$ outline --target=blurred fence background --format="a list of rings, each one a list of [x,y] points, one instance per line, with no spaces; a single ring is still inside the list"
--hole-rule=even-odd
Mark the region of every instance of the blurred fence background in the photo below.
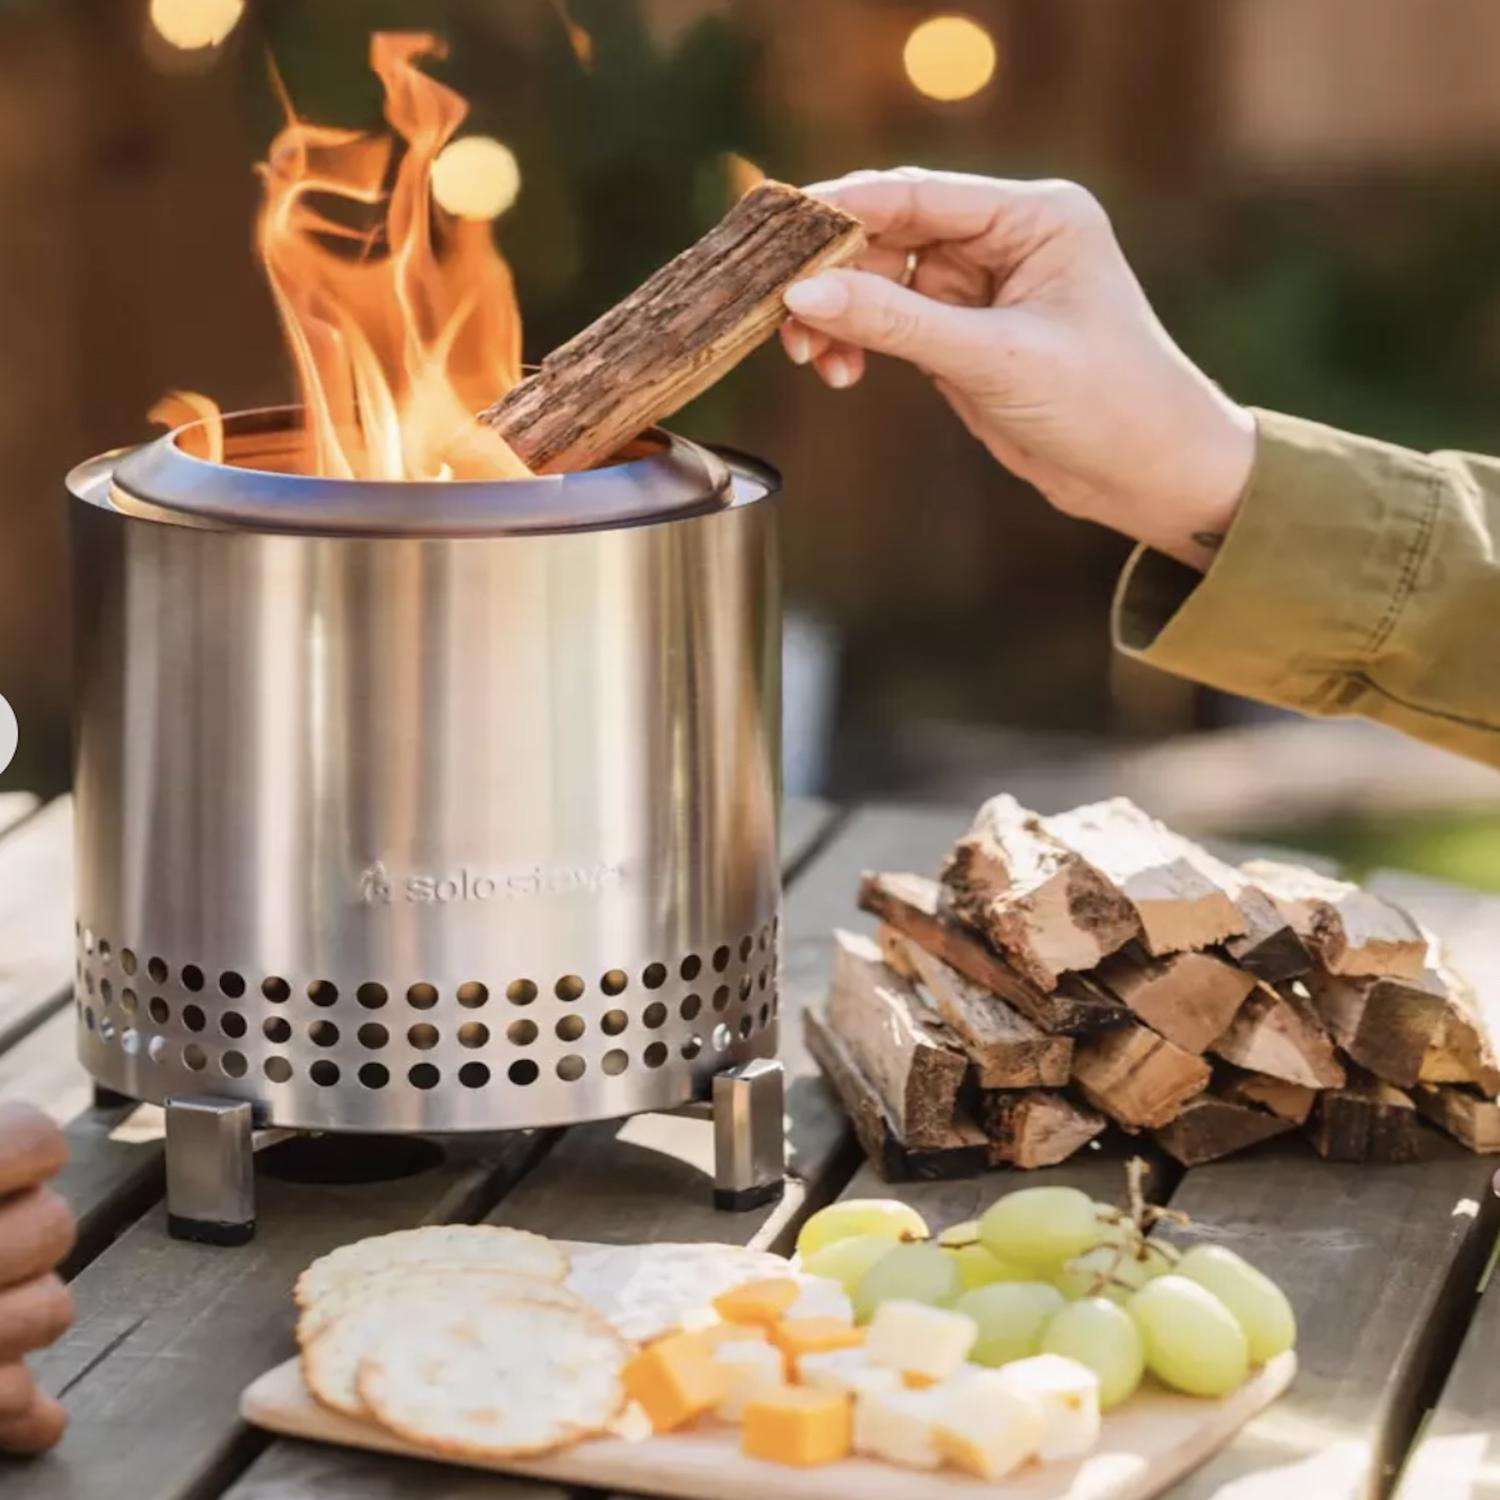
[[[558,343],[716,219],[753,167],[794,182],[903,161],[996,174],[1074,176],[1097,191],[1172,332],[1234,395],[1417,445],[1500,450],[1500,15],[1494,0],[963,0],[995,60],[923,67],[907,48],[914,31],[949,6],[904,0],[450,0],[255,0],[222,47],[175,52],[148,25],[146,0],[0,0],[0,686],[22,720],[21,754],[0,785],[55,791],[67,783],[64,470],[89,453],[148,435],[143,412],[164,389],[189,385],[236,407],[284,400],[289,380],[269,302],[249,249],[258,160],[278,120],[267,54],[306,118],[375,125],[379,98],[365,63],[367,32],[380,26],[436,29],[451,41],[442,75],[473,100],[473,126],[510,144],[522,168],[522,191],[498,231],[519,283],[531,359]],[[766,349],[678,420],[683,431],[761,453],[785,470],[793,780],[801,790],[973,798],[1026,772],[1040,801],[1110,778],[1166,813],[1182,804],[1203,825],[1296,832],[1361,860],[1391,856],[1500,885],[1500,781],[1374,731],[1269,723],[1264,713],[1110,658],[1105,610],[1126,543],[1058,516],[995,466],[911,371],[877,367],[855,392],[834,395]],[[1283,766],[1285,798],[1255,798],[1235,767]]]

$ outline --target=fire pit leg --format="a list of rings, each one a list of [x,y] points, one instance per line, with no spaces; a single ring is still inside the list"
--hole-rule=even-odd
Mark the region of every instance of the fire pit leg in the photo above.
[[[243,1245],[253,1237],[255,1228],[252,1110],[249,1102],[209,1096],[170,1097],[165,1104],[168,1229],[174,1238],[227,1246]]]
[[[783,1194],[785,1169],[784,1074],[779,1060],[759,1059],[714,1077],[712,1100],[715,1136],[715,1208],[730,1211],[745,1211],[778,1199]]]

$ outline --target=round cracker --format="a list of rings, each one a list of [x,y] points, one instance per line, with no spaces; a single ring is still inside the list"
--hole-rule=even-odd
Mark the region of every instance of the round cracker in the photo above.
[[[580,1300],[560,1283],[531,1275],[473,1263],[447,1265],[423,1263],[417,1266],[396,1266],[329,1283],[316,1299],[301,1311],[295,1328],[298,1347],[305,1347],[344,1314],[372,1303],[410,1292],[437,1290],[472,1296],[528,1297],[577,1304]]]
[[[431,1225],[372,1237],[346,1244],[312,1262],[299,1276],[293,1294],[298,1307],[311,1306],[334,1283],[380,1270],[402,1266],[476,1264],[561,1282],[568,1272],[567,1254],[543,1236],[499,1225]]]
[[[436,1454],[459,1459],[497,1459],[550,1451],[606,1429],[626,1404],[621,1374],[632,1347],[592,1310],[521,1300],[488,1300],[469,1310],[422,1316],[420,1326],[388,1326],[378,1345],[361,1361],[357,1391],[371,1414],[391,1432]]]

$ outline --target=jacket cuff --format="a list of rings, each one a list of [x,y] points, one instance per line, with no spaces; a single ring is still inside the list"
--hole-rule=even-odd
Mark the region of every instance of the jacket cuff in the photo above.
[[[1122,573],[1112,608],[1112,632],[1117,649],[1159,668],[1231,692],[1311,713],[1338,713],[1362,692],[1362,673],[1395,628],[1429,544],[1440,497],[1441,474],[1428,456],[1282,414],[1258,411],[1255,466],[1231,528],[1206,575],[1142,546],[1135,550]]]

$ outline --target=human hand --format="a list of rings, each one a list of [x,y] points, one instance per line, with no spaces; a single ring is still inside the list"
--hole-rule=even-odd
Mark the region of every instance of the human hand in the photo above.
[[[807,189],[863,220],[871,243],[855,269],[827,270],[789,287],[783,299],[793,316],[782,328],[782,341],[794,363],[812,363],[828,384],[842,389],[861,378],[866,349],[905,358],[926,372],[975,437],[1005,466],[1034,485],[1062,512],[1110,526],[1203,570],[1227,531],[1250,473],[1255,449],[1255,421],[1190,362],[1162,328],[1117,243],[1106,214],[1087,191],[1071,183],[1012,181],[904,168],[890,172],[860,172]]]
[[[21,1357],[56,1340],[72,1322],[72,1296],[53,1270],[75,1242],[74,1220],[62,1198],[46,1184],[66,1162],[66,1145],[60,1131],[45,1115],[23,1103],[0,1103],[0,1452],[31,1455],[56,1444],[67,1422],[62,1405],[37,1388]]]

